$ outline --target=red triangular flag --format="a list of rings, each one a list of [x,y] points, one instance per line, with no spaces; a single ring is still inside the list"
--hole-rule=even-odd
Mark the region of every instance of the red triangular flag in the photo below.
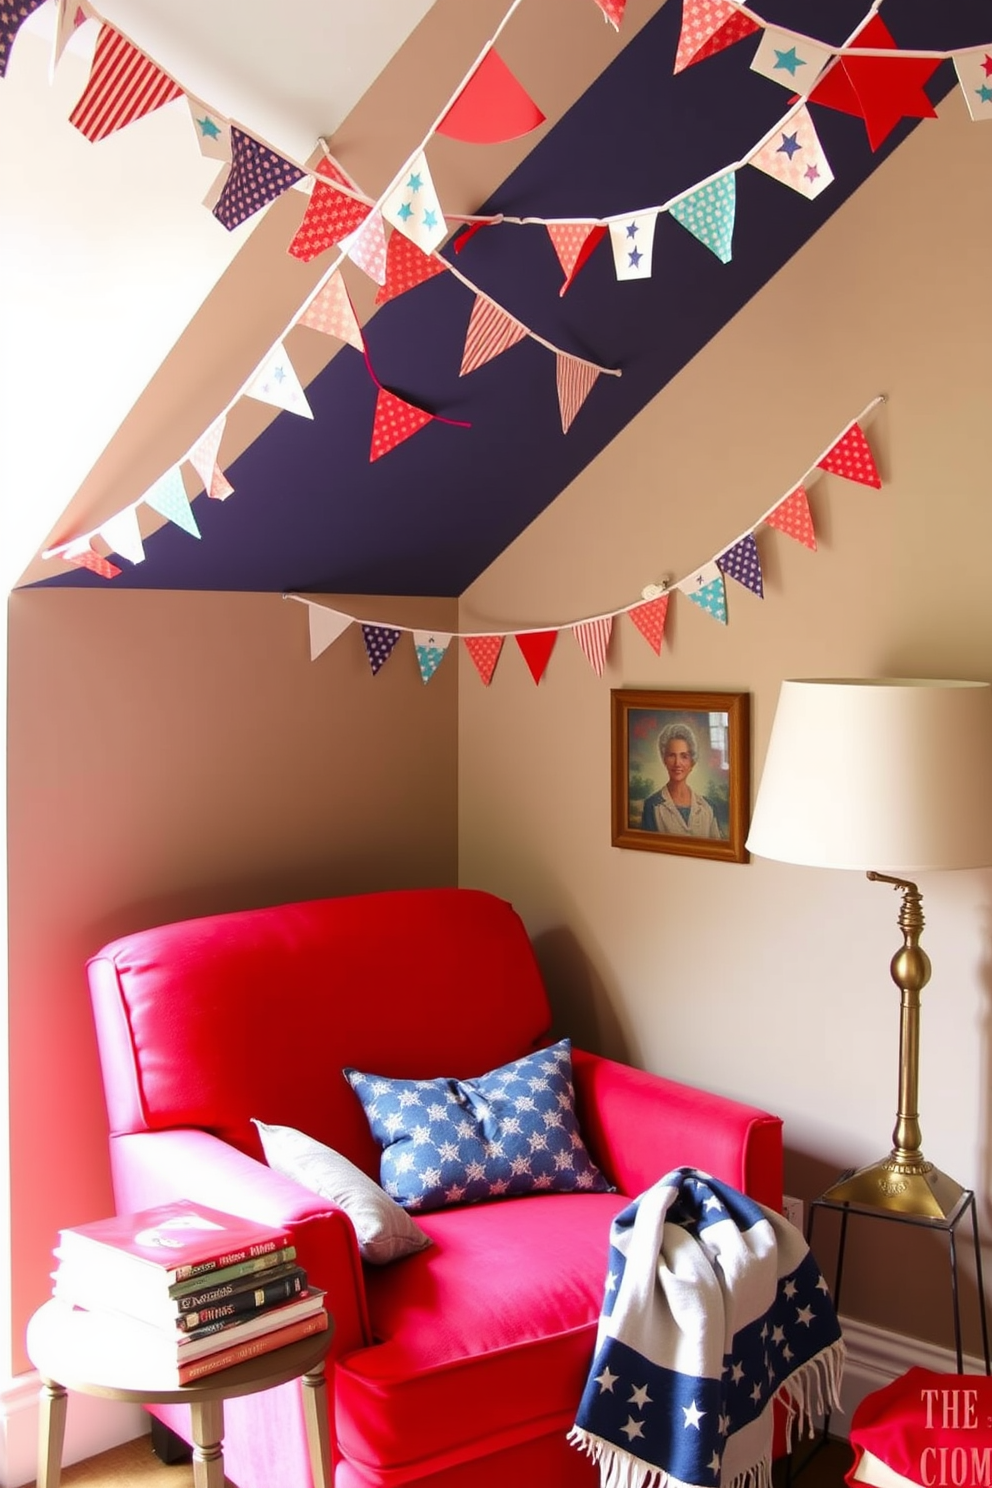
[[[558,353],[556,359],[557,388],[563,433],[567,433],[568,429],[599,376],[599,370],[590,364],[579,360],[564,353]]]
[[[526,328],[482,294],[477,294],[474,302],[466,335],[461,366],[459,375],[464,376],[500,354],[527,335]]]
[[[93,548],[87,539],[71,545],[62,552],[61,556],[67,561],[77,566],[85,568],[106,579],[110,579],[120,574],[122,570],[100,554]]]
[[[837,474],[852,481],[880,489],[882,483],[872,453],[865,436],[859,425],[855,423],[835,444],[825,456],[818,462],[818,466],[826,471]]]
[[[585,223],[547,223],[547,230],[566,276],[559,293],[563,296],[595,248],[608,231],[607,226]]]
[[[614,27],[618,32],[623,18],[626,0],[595,0],[605,17]]]
[[[377,305],[383,304],[446,270],[447,264],[435,254],[427,254],[404,233],[395,230],[390,234],[387,250],[385,283],[378,290],[375,299]]]
[[[864,119],[872,151],[876,150],[903,118],[937,118],[936,110],[924,90],[924,85],[941,64],[941,59],[900,57],[895,41],[882,19],[876,14],[850,44],[861,47],[896,50],[893,58],[844,56],[827,72],[809,95],[811,101]]]
[[[70,117],[70,122],[88,139],[95,142],[169,102],[183,96],[183,90],[154,63],[123,36],[105,23],[98,35],[92,68],[86,87]]]
[[[758,24],[727,0],[683,0],[682,24],[673,71],[677,74],[692,63],[700,61],[743,39],[760,28]]]
[[[417,432],[432,419],[433,415],[406,402],[384,388],[379,388],[376,405],[370,457],[370,463],[375,461]]]
[[[305,262],[310,261],[328,248],[338,243],[361,225],[372,210],[370,206],[357,200],[323,181],[315,181],[307,208],[299,228],[287,250],[292,255]],[[339,181],[341,173],[331,161],[323,158],[315,168],[320,175]]]
[[[783,499],[765,519],[766,523],[776,529],[782,531],[815,552],[817,545],[806,490],[801,484]]]
[[[544,121],[545,117],[494,48],[490,48],[436,128],[436,132],[461,141],[476,144],[499,143],[517,138],[533,130]]]
[[[558,636],[558,630],[534,631],[517,634],[515,638],[536,684],[540,682]]]
[[[466,647],[484,684],[489,686],[503,646],[503,637],[499,635],[467,636],[463,638]]]
[[[630,619],[648,642],[656,654],[660,654],[664,633],[667,610],[670,596],[665,593],[631,609],[628,613]]]

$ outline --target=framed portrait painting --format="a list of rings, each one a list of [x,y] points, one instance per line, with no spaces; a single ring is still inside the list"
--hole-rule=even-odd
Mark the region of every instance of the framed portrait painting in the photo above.
[[[746,693],[616,690],[612,690],[612,843],[616,847],[744,862],[749,860],[745,844],[750,808],[750,696]]]

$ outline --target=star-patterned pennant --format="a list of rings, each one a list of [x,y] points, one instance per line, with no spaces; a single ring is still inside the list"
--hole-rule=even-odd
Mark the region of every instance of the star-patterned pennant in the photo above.
[[[332,336],[362,352],[364,343],[358,319],[340,271],[335,270],[310,302],[297,320],[298,325],[305,326]]]
[[[756,541],[753,533],[748,533],[719,556],[717,562],[721,571],[760,597],[764,598],[762,569]]]
[[[93,63],[87,84],[70,117],[70,123],[91,142],[96,142],[171,101],[183,96],[182,89],[149,58],[112,27],[104,23],[98,36]]]
[[[371,207],[338,189],[340,172],[335,163],[325,158],[316,166],[317,174],[328,179],[314,181],[309,201],[301,223],[286,251],[303,262],[309,262],[359,229],[371,212]]]
[[[594,0],[606,19],[618,32],[622,22],[626,4],[626,0]]]
[[[89,539],[82,539],[64,548],[61,555],[66,561],[78,567],[85,568],[103,578],[111,579],[119,575],[122,570],[93,548]]]
[[[361,627],[367,655],[373,675],[377,673],[389,658],[402,633],[399,629],[363,623]]]
[[[86,0],[55,0],[55,15],[52,46],[49,65],[49,80],[53,81],[60,60],[70,40],[80,26],[94,14]],[[2,54],[3,40],[3,26],[0,20],[0,77],[4,70]],[[29,3],[25,9],[32,11],[41,0],[37,0],[34,5]],[[0,7],[1,14],[5,7]]]
[[[444,657],[452,638],[450,633],[413,630],[413,637],[415,652],[422,679],[425,684],[431,679]]]
[[[611,222],[609,226],[616,276],[619,281],[651,278],[653,246],[657,212],[652,212],[636,214],[617,222]]]
[[[100,535],[113,552],[134,564],[144,561],[145,554],[135,507],[128,507],[113,516],[100,527]]]
[[[436,127],[436,133],[464,142],[476,144],[499,143],[518,138],[532,131],[545,121],[544,115],[494,48],[490,47]]]
[[[715,180],[706,184],[674,204],[669,210],[674,218],[724,263],[731,261],[736,205],[736,176],[734,171],[728,171]]]
[[[497,635],[464,636],[464,643],[484,685],[489,686],[502,650],[504,637]]]
[[[186,457],[201,480],[209,499],[226,500],[233,492],[234,488],[218,465],[218,454],[226,423],[226,415],[222,415],[200,438]]]
[[[826,471],[837,474],[849,480],[880,490],[882,483],[868,442],[859,424],[855,423],[834,445],[818,463],[818,467]]]
[[[655,652],[660,656],[670,595],[663,593],[652,598],[628,611],[629,618]]]
[[[572,627],[577,643],[598,677],[602,677],[606,662],[608,649],[612,631],[612,616],[604,616],[596,619],[579,623]]]
[[[556,379],[560,413],[563,433],[567,433],[570,426],[598,378],[600,369],[559,351],[556,355]]]
[[[564,295],[595,248],[608,231],[607,226],[590,223],[559,223],[551,222],[547,224],[547,231],[566,277],[559,291],[560,297]]]
[[[182,478],[180,467],[176,465],[168,471],[145,492],[142,498],[145,504],[194,537],[199,538],[200,534]]]
[[[229,120],[198,99],[187,94],[187,101],[194,130],[201,154],[206,157],[223,161],[231,161],[232,155],[231,124]]]
[[[727,624],[727,613],[724,577],[717,563],[711,561],[677,586],[693,603],[722,623]]]
[[[375,411],[370,456],[370,463],[375,461],[409,438],[430,422],[433,416],[428,412],[405,401],[386,389],[379,387]]]
[[[992,47],[984,47],[955,54],[953,59],[958,81],[971,117],[973,121],[992,120]]]
[[[308,622],[310,650],[310,660],[314,660],[334,643],[352,624],[352,618],[321,604],[308,603]]]
[[[381,287],[386,281],[387,248],[383,220],[379,212],[371,211],[355,232],[343,239],[341,244],[352,261],[369,277]]]
[[[539,684],[546,668],[558,636],[558,630],[519,632],[515,638],[535,683]]]
[[[213,214],[228,231],[232,230],[281,195],[304,176],[305,172],[232,124],[231,129],[231,165],[219,198],[213,208]]]
[[[750,68],[800,95],[807,96],[833,54],[829,50],[803,38],[769,27],[764,30]]]
[[[491,300],[481,294],[476,294],[468,325],[459,376],[464,376],[496,357],[526,336],[526,328]]]
[[[809,95],[809,101],[862,118],[865,123],[871,149],[876,150],[903,118],[935,118],[937,112],[924,90],[924,85],[942,63],[940,59],[899,56],[895,41],[880,16],[875,14],[854,40],[852,46],[894,50],[894,57],[842,56],[838,63],[827,72]]]
[[[313,414],[301,384],[283,344],[278,342],[244,390],[245,395],[300,416],[312,419]]]
[[[803,105],[775,135],[751,158],[748,163],[812,200],[816,198],[835,178],[824,153],[807,107]]]
[[[405,233],[393,231],[390,235],[387,247],[385,282],[376,293],[375,304],[381,305],[445,271],[448,265],[435,254],[426,254]]]
[[[806,489],[801,483],[781,501],[764,519],[767,524],[791,537],[813,551],[817,549],[817,544]]]
[[[759,29],[759,25],[728,0],[683,0],[682,25],[673,70],[677,74],[693,63],[698,62],[734,44]]]
[[[382,207],[383,218],[406,235],[425,253],[430,253],[443,242],[447,234],[447,225],[438,200],[425,154],[421,150],[410,167],[389,193]]]

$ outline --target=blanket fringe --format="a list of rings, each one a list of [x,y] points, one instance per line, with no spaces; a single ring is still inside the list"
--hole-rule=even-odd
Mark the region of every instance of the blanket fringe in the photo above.
[[[697,1488],[652,1465],[576,1425],[568,1432],[568,1441],[586,1453],[600,1469],[600,1488]],[[732,1482],[722,1484],[720,1488],[772,1488],[772,1471],[770,1459],[766,1458],[738,1474]]]
[[[816,1418],[841,1409],[841,1386],[846,1356],[846,1349],[843,1339],[839,1339],[811,1359],[784,1382],[775,1398],[785,1405],[786,1450],[791,1452],[793,1431],[801,1438],[804,1432],[809,1437],[814,1437]]]

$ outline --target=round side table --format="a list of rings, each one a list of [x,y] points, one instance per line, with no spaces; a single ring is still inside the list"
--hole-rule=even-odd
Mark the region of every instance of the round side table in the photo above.
[[[128,1320],[74,1309],[59,1300],[50,1300],[33,1315],[27,1327],[27,1352],[42,1379],[37,1488],[59,1488],[68,1389],[95,1396],[139,1404],[190,1404],[193,1441],[193,1475],[195,1488],[224,1488],[223,1442],[223,1403],[227,1399],[263,1391],[300,1377],[314,1488],[331,1488],[328,1420],[324,1363],[333,1331],[333,1322],[327,1330],[215,1373],[186,1386],[177,1386],[155,1360],[143,1359]]]

